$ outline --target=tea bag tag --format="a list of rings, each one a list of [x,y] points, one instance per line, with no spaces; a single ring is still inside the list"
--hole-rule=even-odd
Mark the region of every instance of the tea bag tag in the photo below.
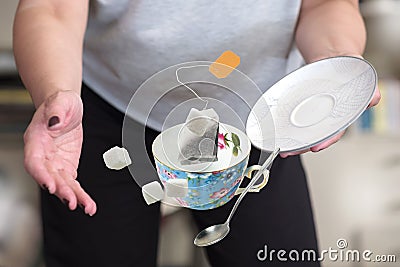
[[[179,162],[183,165],[197,164],[197,163],[217,161],[217,148],[218,140],[219,118],[218,114],[212,109],[202,110],[200,111],[194,108],[192,108],[189,113],[185,123],[182,128],[178,137],[179,155]]]

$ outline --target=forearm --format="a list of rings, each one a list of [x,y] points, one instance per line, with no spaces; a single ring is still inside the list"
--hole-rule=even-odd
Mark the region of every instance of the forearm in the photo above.
[[[358,9],[358,1],[332,0],[303,0],[302,8],[299,19],[296,32],[296,43],[303,56],[307,62],[311,62],[328,57],[342,55],[362,55],[364,51],[366,39],[366,33],[364,23]]]
[[[14,25],[14,52],[17,65],[21,77],[26,87],[29,90],[36,108],[49,96],[61,90],[72,90],[80,93],[82,77],[82,55],[83,37],[86,25],[87,15],[87,1],[79,0],[60,1],[67,3],[59,4],[55,4],[50,0],[32,0],[28,1],[21,1],[17,10]]]

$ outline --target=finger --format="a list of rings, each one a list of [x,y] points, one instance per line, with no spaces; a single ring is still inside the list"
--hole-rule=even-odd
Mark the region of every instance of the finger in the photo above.
[[[374,96],[369,105],[368,104],[368,108],[375,106],[380,102],[381,98],[381,94],[379,88],[377,87],[375,91]]]
[[[67,205],[70,210],[76,210],[78,203],[84,203],[85,209],[85,213],[86,213],[92,216],[96,211],[96,205],[89,195],[85,193],[73,176],[74,175],[63,169],[56,171],[58,172],[53,174],[56,178],[56,190],[55,194],[63,203]]]
[[[333,137],[315,146],[311,147],[310,151],[311,150],[313,152],[317,152],[322,150],[330,146],[340,140],[340,138],[344,135],[345,131],[343,131]]]
[[[71,210],[72,210],[76,209],[77,203],[76,197],[73,191],[67,184],[65,181],[59,181],[61,182],[57,183],[57,189],[55,193],[56,196]]]
[[[84,211],[87,214],[91,216],[95,214],[97,210],[97,206],[95,202],[83,189],[78,181],[75,180],[70,182],[71,188],[73,189],[75,194],[77,198],[78,203]]]
[[[285,157],[292,156],[302,154],[307,152],[311,150],[309,149],[304,149],[304,150],[289,152],[280,153],[280,156],[283,158],[287,158]]]
[[[70,180],[72,180],[67,173],[63,170],[59,170],[52,172],[52,173],[55,178],[56,184],[56,190],[55,195],[63,202],[67,205],[70,210],[74,210],[75,209],[77,205],[77,201],[76,196],[74,192],[69,183]]]

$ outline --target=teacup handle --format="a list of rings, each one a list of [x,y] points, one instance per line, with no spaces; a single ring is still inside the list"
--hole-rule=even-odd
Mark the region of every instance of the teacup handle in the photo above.
[[[269,180],[269,170],[266,169],[263,173],[263,178],[262,182],[257,184],[250,188],[249,192],[258,192],[263,188],[265,187]],[[244,176],[249,178],[250,180],[252,177],[252,173],[257,170],[260,170],[262,166],[258,165],[254,165],[249,167],[245,170]],[[236,190],[235,195],[238,195],[242,193],[245,189],[246,188],[240,188],[240,187]]]

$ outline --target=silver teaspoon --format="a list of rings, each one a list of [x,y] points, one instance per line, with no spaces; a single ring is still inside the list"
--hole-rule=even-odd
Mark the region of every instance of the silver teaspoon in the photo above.
[[[281,149],[277,148],[268,158],[264,163],[260,169],[255,176],[247,186],[243,192],[239,197],[235,203],[226,221],[222,224],[214,225],[207,228],[198,233],[194,240],[194,244],[201,247],[204,246],[208,246],[216,243],[220,241],[227,236],[230,230],[229,224],[239,205],[242,200],[247,193],[250,189],[259,179],[265,170],[271,166],[273,161],[279,153]]]

